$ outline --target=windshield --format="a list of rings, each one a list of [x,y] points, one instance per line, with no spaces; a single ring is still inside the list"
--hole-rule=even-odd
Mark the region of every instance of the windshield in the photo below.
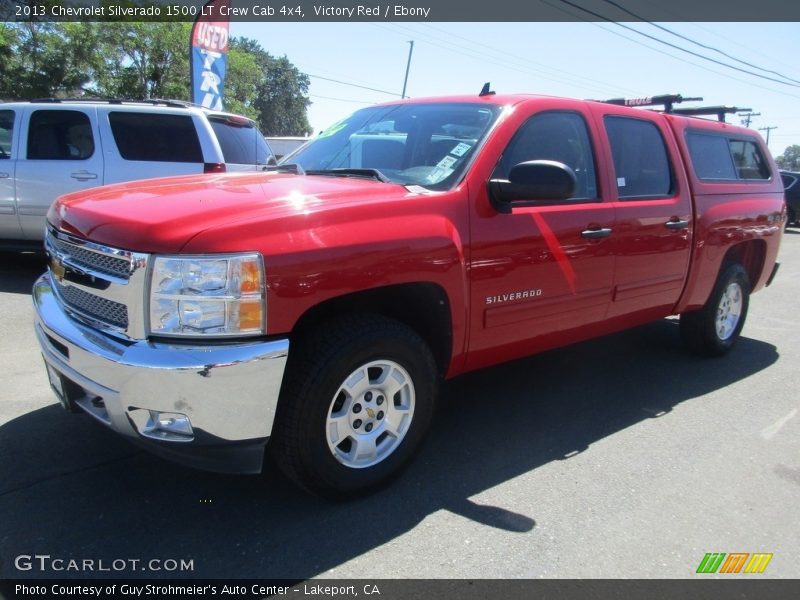
[[[449,189],[457,182],[476,148],[495,120],[500,107],[483,104],[455,103],[411,104],[370,107],[359,111],[328,128],[310,143],[284,158],[282,164],[297,164],[310,174],[337,169],[351,169],[377,170],[391,182],[407,185],[418,185],[437,190]]]

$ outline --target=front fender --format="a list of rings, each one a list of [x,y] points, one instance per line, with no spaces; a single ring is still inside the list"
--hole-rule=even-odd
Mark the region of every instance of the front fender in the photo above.
[[[309,215],[295,214],[262,222],[234,223],[228,226],[202,232],[182,250],[187,253],[249,251],[258,250],[264,255],[267,284],[267,334],[272,335],[290,334],[301,316],[315,306],[341,296],[388,286],[409,283],[435,283],[446,292],[451,312],[453,357],[463,353],[467,342],[468,279],[466,267],[468,258],[466,194],[465,190],[429,195],[331,210]]]

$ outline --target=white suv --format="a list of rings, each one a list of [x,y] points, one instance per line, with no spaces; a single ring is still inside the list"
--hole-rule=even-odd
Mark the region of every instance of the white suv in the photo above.
[[[260,170],[276,161],[272,151],[253,120],[237,115],[215,112],[180,101],[81,101],[48,99],[28,102],[0,103],[0,247],[23,246],[43,240],[46,212],[55,198],[63,194],[95,186],[148,178],[209,172]]]

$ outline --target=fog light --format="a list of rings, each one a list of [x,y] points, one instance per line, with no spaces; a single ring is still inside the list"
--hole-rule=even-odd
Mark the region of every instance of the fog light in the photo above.
[[[143,409],[131,408],[127,413],[140,434],[145,437],[166,441],[181,442],[193,441],[193,429],[189,417],[181,413],[163,412]]]
[[[151,419],[154,423],[156,429],[167,432],[183,435],[192,436],[193,432],[189,418],[185,415],[178,413],[162,413],[155,411],[150,411],[151,415]]]

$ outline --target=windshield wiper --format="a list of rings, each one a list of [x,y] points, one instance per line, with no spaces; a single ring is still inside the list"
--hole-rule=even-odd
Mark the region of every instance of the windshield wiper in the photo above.
[[[268,165],[262,168],[263,171],[268,171],[287,172],[294,173],[298,175],[304,175],[307,173],[300,164],[296,163],[288,163],[286,164],[272,165]]]
[[[311,175],[330,175],[334,176],[372,178],[385,183],[390,183],[393,181],[377,169],[371,168],[335,168],[333,169],[311,170],[306,171],[306,174]]]

